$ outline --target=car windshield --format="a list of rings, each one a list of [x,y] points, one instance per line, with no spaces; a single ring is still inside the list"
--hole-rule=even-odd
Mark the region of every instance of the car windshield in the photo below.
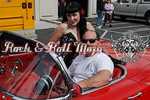
[[[59,69],[58,65],[56,63],[49,54],[43,52],[41,53],[36,54],[34,53],[23,53],[4,56],[1,56],[0,59],[0,91],[2,91],[6,93],[6,94],[10,94],[14,98],[23,98],[28,100],[31,99],[37,100],[40,99],[46,99],[58,97],[62,97],[68,94],[68,90],[69,90],[65,82],[65,80],[62,74]]]

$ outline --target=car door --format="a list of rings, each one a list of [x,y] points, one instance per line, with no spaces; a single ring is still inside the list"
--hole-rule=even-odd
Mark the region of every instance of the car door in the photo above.
[[[120,12],[119,10],[120,14],[121,15],[128,15],[129,8],[130,2],[130,0],[120,0]]]
[[[136,16],[138,4],[139,2],[139,0],[132,0],[128,3],[130,4],[127,4],[125,9],[126,9],[128,15],[131,16]]]
[[[125,79],[123,80],[118,83],[112,85],[108,87],[102,88],[98,90],[93,92],[92,90],[90,91],[85,92],[88,94],[84,94],[84,93],[81,95],[73,98],[73,100],[134,100],[138,98],[139,97],[133,97],[138,93],[140,92],[137,92],[141,90],[139,90],[139,86],[135,81],[127,79]],[[134,99],[131,98],[136,98]]]
[[[114,14],[116,15],[120,15],[120,9],[121,11],[120,7],[121,8],[120,0],[117,0],[117,1],[113,3],[114,7]]]
[[[132,16],[136,16],[137,8],[138,4],[140,0],[121,0],[121,4],[120,2],[121,8],[120,6],[121,10],[120,11],[121,15]]]

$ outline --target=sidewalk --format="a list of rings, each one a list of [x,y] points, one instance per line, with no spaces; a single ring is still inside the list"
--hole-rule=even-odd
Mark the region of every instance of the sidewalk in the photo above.
[[[40,30],[40,33],[43,33],[44,35],[43,30],[52,29],[53,29],[61,22],[57,21],[53,20],[55,19],[44,19],[46,20],[42,19],[40,21],[36,21],[35,24],[35,29],[27,30],[11,31],[18,35],[22,35],[21,36],[33,39],[38,39],[39,36],[38,35]]]
[[[56,29],[57,25],[61,23],[61,20],[60,19],[45,17],[43,18],[41,18],[41,20],[36,22],[35,25],[35,29],[31,30],[27,30],[15,31],[15,33],[24,37],[30,38],[32,39],[36,39],[44,43],[47,43],[50,36],[54,29],[55,27]],[[102,38],[103,36],[104,35],[108,32],[105,31],[107,30],[101,29],[102,30],[96,29],[99,36]],[[93,24],[95,27],[95,18],[87,18],[87,20]],[[105,34],[103,34],[104,32]]]

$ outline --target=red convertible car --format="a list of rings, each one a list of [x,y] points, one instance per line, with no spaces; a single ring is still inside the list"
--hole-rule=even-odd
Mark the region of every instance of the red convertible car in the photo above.
[[[1,31],[0,34],[0,100],[150,100],[150,56],[150,49],[147,47],[145,54],[139,59],[133,63],[128,62],[127,64],[119,63],[122,61],[113,58],[115,65],[112,81],[108,84],[102,87],[95,87],[86,89],[82,89],[72,80],[65,64],[62,57],[52,52],[47,53],[40,49],[45,45],[35,40],[31,40],[26,38],[21,37],[9,32]],[[106,52],[113,57],[116,57],[110,41],[106,40],[100,40],[100,44],[106,43],[108,47],[100,45]],[[35,48],[39,50],[41,52],[35,52]],[[39,44],[37,47],[37,43]]]

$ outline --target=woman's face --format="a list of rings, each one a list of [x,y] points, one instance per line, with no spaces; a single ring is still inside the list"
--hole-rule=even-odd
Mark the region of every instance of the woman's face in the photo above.
[[[76,12],[68,14],[67,15],[68,24],[72,25],[70,26],[75,26],[79,23],[80,19],[80,13],[79,12]]]

